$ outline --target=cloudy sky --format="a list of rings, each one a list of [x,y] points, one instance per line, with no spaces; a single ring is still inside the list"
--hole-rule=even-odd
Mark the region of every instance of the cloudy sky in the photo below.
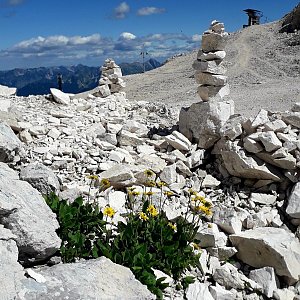
[[[105,58],[112,57],[119,63],[124,62],[141,61],[141,51],[147,51],[147,58],[154,58],[161,61],[175,54],[185,52],[199,47],[202,32],[207,29],[211,21],[215,19],[224,22],[227,31],[231,32],[241,29],[243,24],[247,23],[247,17],[242,10],[248,8],[253,8],[263,11],[262,23],[272,21],[280,18],[298,4],[299,0],[216,0],[212,1],[192,0],[129,0],[125,1],[105,0],[0,0],[0,70],[46,66],[85,64],[92,66],[101,66]]]

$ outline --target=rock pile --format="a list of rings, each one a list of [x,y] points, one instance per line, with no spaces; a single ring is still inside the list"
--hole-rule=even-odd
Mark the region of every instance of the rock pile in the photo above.
[[[189,207],[188,191],[192,189],[205,197],[213,203],[213,215],[201,224],[197,234],[202,250],[198,268],[186,273],[197,278],[196,282],[190,285],[186,291],[177,291],[171,287],[166,290],[165,299],[212,299],[261,300],[271,298],[282,300],[299,299],[300,291],[300,233],[299,176],[300,154],[300,104],[296,104],[292,110],[283,113],[261,110],[256,117],[246,120],[243,116],[233,115],[233,102],[212,100],[196,103],[180,115],[179,128],[169,128],[175,123],[171,112],[159,104],[152,106],[145,102],[129,102],[123,92],[111,94],[105,98],[90,95],[80,98],[71,98],[68,105],[58,105],[41,96],[25,98],[13,97],[9,108],[10,126],[0,122],[0,223],[6,227],[0,227],[0,257],[2,292],[9,299],[17,295],[22,299],[35,299],[50,295],[57,297],[70,296],[75,299],[92,299],[96,292],[109,285],[108,297],[115,299],[133,299],[134,290],[138,291],[139,299],[152,299],[150,293],[133,278],[129,270],[113,264],[105,258],[72,264],[36,267],[42,261],[48,261],[58,248],[60,242],[55,232],[58,225],[40,194],[32,186],[42,192],[53,190],[59,191],[61,197],[72,200],[79,194],[99,195],[98,202],[103,208],[109,201],[117,211],[116,221],[122,218],[121,214],[126,211],[124,187],[131,185],[142,191],[140,184],[145,181],[144,169],[152,169],[159,179],[168,183],[167,190],[173,191],[177,196],[166,202],[166,214],[171,221],[181,215]],[[98,187],[90,188],[89,174],[109,179],[112,185],[108,194],[98,192]],[[105,279],[96,283],[95,276]],[[114,292],[111,288],[117,285],[119,290]],[[50,262],[54,265],[57,258],[52,258]],[[81,282],[90,282],[82,288]],[[6,115],[0,116],[7,123]]]
[[[225,31],[224,24],[217,21],[213,21],[209,29],[203,33],[201,42],[202,48],[198,51],[197,60],[194,62],[193,67],[196,71],[195,76],[196,82],[201,85],[198,88],[198,94],[203,101],[222,100],[224,96],[229,95],[229,86],[227,83],[227,76],[224,76],[226,69],[222,62],[226,55],[225,49],[227,33]]]
[[[100,91],[103,97],[109,96],[110,94],[115,93],[121,92],[125,87],[126,86],[124,80],[120,77],[122,77],[122,72],[120,67],[116,64],[114,60],[110,59],[106,59],[104,64],[101,68],[101,76],[99,81],[99,85]]]
[[[195,103],[190,107],[181,109],[179,120],[179,131],[191,140],[196,142],[200,148],[209,149],[220,137],[219,133],[220,129],[234,112],[234,105],[233,101],[223,101],[223,98],[229,94],[229,86],[225,75],[226,69],[222,62],[226,55],[225,48],[226,36],[228,35],[225,31],[224,24],[217,21],[213,21],[209,29],[202,34],[202,49],[198,51],[197,59],[193,64],[193,68],[196,70],[195,75],[195,79],[200,86],[198,88],[198,94],[203,102]]]

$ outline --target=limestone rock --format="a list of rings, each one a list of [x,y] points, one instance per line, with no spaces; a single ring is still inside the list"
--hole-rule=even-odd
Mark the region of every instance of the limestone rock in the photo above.
[[[203,51],[206,52],[225,50],[226,40],[226,36],[222,34],[212,32],[212,33],[203,34],[202,36],[202,40],[201,45]]]
[[[195,75],[196,82],[199,84],[206,85],[219,86],[223,86],[227,84],[227,76],[218,75],[210,74],[211,73],[196,72]]]
[[[10,230],[4,228],[3,225],[0,225],[0,266],[1,270],[0,275],[1,288],[0,297],[3,299],[15,299],[15,297],[21,288],[21,280],[24,279],[24,274],[22,266],[18,262],[18,249],[17,245],[15,241],[18,238],[10,232]]]
[[[204,102],[196,103],[192,104],[189,108],[182,108],[180,112],[179,119],[179,131],[191,140],[195,140],[200,148],[207,149],[213,146],[216,141],[221,137],[219,133],[220,129],[234,112],[234,106],[233,101],[228,101],[226,102]]]
[[[70,96],[67,94],[59,90],[54,88],[50,88],[50,91],[54,99],[57,103],[65,105],[69,105],[70,103]]]
[[[131,169],[128,165],[124,164],[113,165],[110,169],[101,173],[99,177],[99,180],[104,179],[104,178],[109,180],[111,185],[117,188],[134,185],[133,184],[136,182],[136,178],[135,178]]]
[[[0,123],[0,162],[13,162],[15,158],[15,156],[22,154],[23,151],[22,144],[9,126],[4,123]]]
[[[201,48],[198,52],[197,57],[198,60],[205,61],[215,60],[219,61],[224,59],[226,55],[226,52],[222,50],[221,51],[205,52],[204,53],[202,49]]]
[[[295,293],[292,291],[286,288],[282,289],[276,289],[273,293],[273,298],[276,300],[295,300]]]
[[[254,119],[251,124],[251,127],[255,129],[256,128],[259,126],[264,125],[264,124],[269,122],[270,121],[268,116],[268,112],[266,110],[262,109],[258,112],[258,113]]]
[[[188,286],[186,293],[186,299],[189,300],[201,299],[210,300],[214,300],[214,299],[209,291],[208,287],[206,284],[196,281]]]
[[[250,138],[250,136],[243,138],[244,145],[244,149],[249,152],[252,153],[257,153],[263,151],[264,148],[263,147],[261,144],[253,139]]]
[[[265,267],[269,266],[274,268],[277,275],[284,277],[288,284],[293,284],[299,280],[300,272],[300,242],[291,234],[283,229],[277,228],[266,227],[262,228],[258,228],[229,236],[230,240],[234,246],[238,249],[237,257],[251,266],[257,268]]]
[[[219,186],[221,182],[211,175],[206,175],[202,183],[202,187],[207,188],[215,188]]]
[[[137,137],[138,136],[134,133],[132,133],[130,132],[125,130],[121,130],[118,136],[118,141],[121,147],[122,146],[133,146],[142,145],[144,142],[141,138]]]
[[[271,267],[266,267],[264,268],[253,270],[251,270],[249,274],[249,278],[257,283],[263,287],[263,294],[270,298],[274,295],[273,294],[274,290],[277,289],[277,286],[275,273],[273,268]]]
[[[235,139],[242,134],[243,130],[242,129],[242,124],[244,120],[244,117],[238,115],[234,115],[229,118],[229,119],[222,127],[220,130],[220,132],[221,136],[226,137],[233,141]]]
[[[54,254],[59,249],[61,242],[55,231],[59,226],[55,216],[52,212],[39,192],[33,188],[26,182],[18,180],[16,175],[8,171],[4,164],[0,163],[0,208],[1,222],[5,227],[10,229],[17,237],[16,241],[19,249],[20,254],[19,258],[22,262],[27,260],[36,261],[42,260]]]
[[[30,164],[21,170],[20,175],[20,179],[28,182],[42,194],[46,195],[52,192],[58,193],[60,189],[60,185],[57,177],[53,171],[44,165],[40,163],[34,163]]]
[[[277,197],[274,195],[258,193],[251,193],[251,195],[250,200],[256,203],[268,205],[273,205],[276,201]]]
[[[216,282],[216,286],[210,286],[209,288],[210,292],[214,299],[215,300],[230,300],[234,299],[234,296],[232,292],[227,290],[221,286],[217,283]]]
[[[267,180],[270,179],[274,181],[281,181],[281,176],[278,171],[271,166],[263,162],[257,158],[246,154],[244,150],[239,146],[237,142],[221,141],[222,143],[221,149],[222,147],[221,155],[225,166],[227,170],[231,175],[244,178],[248,178],[263,179]]]
[[[287,204],[286,212],[290,217],[300,219],[300,200],[299,202],[300,196],[300,182],[297,182],[294,186],[288,199],[288,206]]]
[[[256,156],[260,158],[262,160],[268,163],[283,169],[291,170],[296,169],[296,158],[291,154],[284,148],[282,148],[277,150],[277,151],[273,153],[263,152],[256,153]]]
[[[214,60],[208,61],[201,61],[197,60],[192,64],[193,68],[197,71],[218,75],[223,75],[226,73],[226,69],[223,63],[219,63]]]
[[[300,128],[300,112],[288,112],[284,113],[281,113],[282,120],[286,123],[289,124],[298,128]]]
[[[255,282],[249,279],[244,275],[238,272],[238,269],[231,264],[227,263],[216,269],[213,275],[213,279],[219,284],[223,286],[228,289],[232,288],[236,289],[241,290],[245,289],[248,284],[249,287],[249,285],[257,289],[262,289]]]
[[[28,279],[24,284],[24,299],[32,300],[37,299],[68,299],[66,298],[87,300],[106,299],[118,300],[119,299],[129,300],[133,299],[140,300],[146,300],[155,299],[148,289],[137,280],[128,268],[116,264],[104,257],[94,260],[90,260],[69,264],[60,264],[50,267],[45,267],[35,270],[37,274],[42,275],[47,281],[39,283],[32,279]]]
[[[200,85],[197,90],[198,94],[203,101],[220,101],[226,96],[230,94],[230,92],[229,85],[227,84],[224,86],[220,86],[204,85]]]
[[[212,223],[208,226],[204,226],[197,231],[196,238],[200,240],[199,246],[204,248],[211,247],[216,247],[225,246],[227,242],[227,237],[224,233],[219,231],[217,225]]]
[[[262,132],[259,136],[260,141],[261,141],[264,146],[266,151],[269,152],[276,150],[282,147],[282,145],[281,141],[277,138],[276,134],[272,131],[268,131],[266,132]]]
[[[9,87],[2,85],[0,85],[0,96],[5,96],[5,97],[9,96],[13,96],[16,95],[17,89],[18,88]]]
[[[177,131],[174,131],[170,134],[172,135],[165,136],[165,139],[173,148],[184,151],[189,151],[191,147],[191,142],[181,133]]]

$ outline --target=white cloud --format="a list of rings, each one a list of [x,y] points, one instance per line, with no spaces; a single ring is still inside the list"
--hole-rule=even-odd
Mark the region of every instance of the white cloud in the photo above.
[[[141,16],[145,16],[155,14],[160,14],[165,12],[165,9],[164,8],[150,7],[142,7],[144,8],[140,8],[137,12],[137,15]]]
[[[125,2],[123,2],[119,4],[114,10],[114,18],[118,19],[122,19],[125,18],[128,13],[129,13],[130,9],[129,5]]]
[[[124,39],[125,40],[132,40],[136,39],[136,36],[133,34],[128,32],[124,32],[120,34],[120,38]]]
[[[16,6],[19,5],[25,1],[23,0],[8,0],[8,4],[12,6]]]
[[[202,36],[198,34],[194,34],[192,37],[192,41],[196,42],[200,42],[202,40]]]
[[[199,35],[189,36],[179,33],[156,33],[145,36],[137,36],[129,32],[121,32],[118,38],[104,37],[99,34],[94,34],[86,36],[71,36],[57,35],[45,37],[39,36],[26,40],[22,41],[8,49],[0,50],[0,68],[12,69],[21,65],[29,67],[36,66],[63,65],[78,64],[99,65],[106,57],[112,57],[119,62],[128,62],[138,60],[141,49],[144,47],[151,57],[158,59],[163,60],[175,54],[185,52],[199,47]]]

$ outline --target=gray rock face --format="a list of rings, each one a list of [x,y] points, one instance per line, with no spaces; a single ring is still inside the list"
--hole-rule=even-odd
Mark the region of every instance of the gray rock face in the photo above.
[[[191,140],[193,139],[197,142],[200,148],[208,149],[209,147],[213,146],[216,141],[220,138],[219,131],[220,129],[234,112],[234,105],[232,101],[228,101],[226,102],[216,102],[196,103],[192,104],[189,108],[182,108],[180,112],[179,121],[179,131]]]
[[[0,224],[0,270],[1,268],[0,277],[1,286],[0,295],[0,299],[16,299],[14,298],[21,287],[21,280],[24,279],[23,274],[23,269],[21,265],[17,262],[18,258],[18,250],[17,245],[15,241],[18,238],[10,232],[10,230],[4,228]]]
[[[293,284],[299,280],[300,272],[300,245],[299,240],[295,238],[292,234],[283,229],[277,228],[266,227],[262,228],[258,228],[230,236],[230,240],[234,246],[238,249],[237,257],[247,264],[256,268],[266,267],[268,266],[274,268],[277,275],[284,277],[289,284]]]
[[[36,261],[42,260],[54,254],[59,249],[61,242],[55,231],[58,227],[58,223],[55,216],[52,212],[39,192],[26,182],[19,180],[17,174],[9,170],[6,165],[0,163],[0,223],[11,230],[13,234],[17,236],[16,240],[19,250],[19,258],[22,262],[27,260]]]
[[[244,150],[239,146],[237,142],[222,141],[223,145],[221,146],[222,148],[221,155],[223,159],[225,166],[227,170],[231,175],[240,177],[245,178],[266,179],[270,179],[276,181],[281,181],[280,175],[277,170],[273,168],[269,165],[263,162],[257,158],[246,154]]]
[[[41,193],[43,194],[47,194],[51,192],[58,192],[60,188],[60,185],[58,180],[57,177],[53,171],[44,165],[40,163],[33,163],[22,169],[20,173],[20,179],[28,182],[29,183]]]
[[[155,298],[144,285],[137,281],[131,271],[127,268],[115,264],[105,257],[94,260],[90,260],[71,264],[62,264],[56,265],[50,268],[46,267],[34,271],[45,278],[45,282],[39,283],[31,279],[23,283],[24,287],[23,293],[24,299],[29,300],[44,299],[48,300],[61,299],[71,299],[94,300],[103,299],[117,300],[121,299],[128,300],[149,300]]]
[[[259,269],[250,271],[249,278],[254,281],[256,282],[263,287],[263,292],[266,296],[270,298],[273,296],[273,292],[277,289],[276,276],[273,268],[269,267]]]
[[[299,182],[295,184],[288,199],[288,204],[286,209],[286,213],[293,218],[295,218],[299,219],[300,217],[300,184]]]
[[[22,144],[10,127],[3,123],[0,123],[0,162],[10,162],[14,161],[16,155],[21,154],[23,150],[22,148]]]

